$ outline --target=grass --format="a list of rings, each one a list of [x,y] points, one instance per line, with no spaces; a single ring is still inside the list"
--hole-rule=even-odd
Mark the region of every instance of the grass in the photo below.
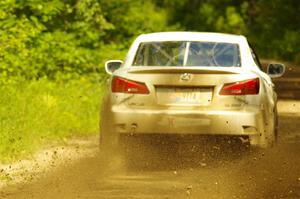
[[[20,81],[0,86],[0,161],[16,160],[37,150],[42,146],[52,141],[58,141],[76,135],[88,135],[98,133],[99,111],[100,104],[103,87],[99,82],[84,78],[78,80],[54,82],[44,79],[36,81]]]

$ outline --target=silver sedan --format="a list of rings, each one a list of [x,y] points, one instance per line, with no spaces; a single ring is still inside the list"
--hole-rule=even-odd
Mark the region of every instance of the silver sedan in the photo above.
[[[276,106],[277,98],[271,78],[280,77],[286,71],[283,64],[270,64],[266,73],[262,71],[258,58],[244,36],[218,33],[176,32],[165,32],[140,35],[134,42],[129,50],[125,61],[115,60],[108,61],[105,66],[107,73],[111,75],[107,91],[103,101],[101,120],[101,129],[100,140],[102,148],[118,147],[123,140],[145,138],[187,136],[191,137],[204,136],[212,137],[217,136],[236,137],[252,146],[263,147],[263,148],[272,146],[276,140],[277,132],[277,111]]]

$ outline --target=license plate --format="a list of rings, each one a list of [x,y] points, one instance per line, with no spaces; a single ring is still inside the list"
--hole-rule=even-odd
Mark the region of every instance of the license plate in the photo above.
[[[212,96],[212,88],[158,88],[156,89],[157,99],[159,104],[172,105],[177,105],[175,104],[182,105],[207,105],[211,104]]]

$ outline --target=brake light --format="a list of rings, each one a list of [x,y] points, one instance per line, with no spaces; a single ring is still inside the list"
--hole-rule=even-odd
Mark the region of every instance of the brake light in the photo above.
[[[139,94],[149,94],[149,91],[145,83],[137,82],[122,78],[118,77],[113,77],[112,82],[112,92],[122,93]]]
[[[254,95],[259,93],[260,86],[259,79],[260,78],[256,78],[256,79],[247,80],[233,83],[225,84],[222,88],[219,94],[222,95]]]

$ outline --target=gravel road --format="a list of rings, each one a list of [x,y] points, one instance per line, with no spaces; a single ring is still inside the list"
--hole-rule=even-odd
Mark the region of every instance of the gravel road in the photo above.
[[[169,154],[160,160],[160,164],[150,164],[146,167],[124,168],[118,158],[108,161],[98,155],[94,157],[83,158],[67,166],[63,166],[50,174],[33,183],[9,187],[4,190],[0,190],[0,199],[64,199],[129,198],[189,198],[220,199],[243,198],[247,199],[262,198],[270,199],[275,198],[285,198],[293,199],[300,198],[300,103],[296,101],[281,101],[278,106],[280,115],[279,122],[280,127],[279,132],[280,137],[278,145],[270,150],[260,151],[239,150],[230,148],[225,150],[212,146],[213,153],[202,152],[190,155],[187,151],[179,155]]]

